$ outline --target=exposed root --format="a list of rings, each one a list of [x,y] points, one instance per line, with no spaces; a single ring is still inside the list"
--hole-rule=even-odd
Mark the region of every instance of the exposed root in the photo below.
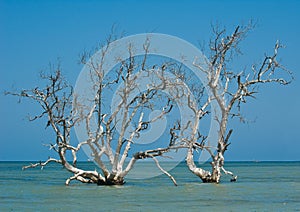
[[[96,171],[80,171],[73,176],[67,179],[65,183],[67,185],[69,185],[72,180],[77,180],[83,183],[93,183],[98,184],[100,180],[101,181],[105,182],[105,178],[102,176]]]
[[[225,169],[222,165],[221,170],[227,175],[231,175],[232,177],[230,181],[232,182],[236,182],[237,180],[237,176],[235,175],[230,171],[225,170]]]

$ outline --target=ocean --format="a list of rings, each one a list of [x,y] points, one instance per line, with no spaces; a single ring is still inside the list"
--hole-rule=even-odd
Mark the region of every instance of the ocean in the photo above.
[[[238,175],[238,182],[229,182],[231,177],[223,176],[221,184],[204,184],[186,168],[185,163],[181,163],[175,168],[171,172],[178,182],[177,188],[166,175],[162,175],[147,179],[126,179],[126,184],[122,186],[97,186],[93,184],[84,184],[73,181],[69,187],[63,184],[70,174],[58,164],[51,164],[42,170],[38,168],[22,171],[22,166],[30,162],[0,162],[0,211],[300,211],[300,162],[227,162],[225,167]],[[78,165],[94,170],[94,163],[82,162]],[[142,164],[146,167],[147,163]]]

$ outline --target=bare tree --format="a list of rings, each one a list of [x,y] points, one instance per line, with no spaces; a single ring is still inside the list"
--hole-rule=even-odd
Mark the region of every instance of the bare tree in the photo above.
[[[190,171],[201,178],[203,182],[220,183],[221,171],[232,176],[232,181],[236,181],[237,176],[224,168],[224,154],[230,144],[229,140],[233,130],[228,128],[228,122],[231,117],[242,117],[240,111],[241,106],[249,96],[254,98],[260,84],[277,83],[284,85],[289,84],[293,78],[291,73],[277,61],[277,54],[282,45],[277,41],[272,55],[265,55],[260,65],[253,65],[250,71],[244,70],[240,72],[227,68],[234,56],[239,53],[239,43],[244,39],[251,27],[236,27],[232,34],[227,35],[225,30],[214,29],[215,38],[210,42],[211,55],[203,65],[196,58],[193,64],[198,71],[204,73],[207,79],[207,85],[194,85],[187,89],[186,83],[189,79],[182,66],[171,62],[161,62],[157,64],[150,64],[148,52],[150,41],[146,40],[143,46],[144,53],[142,57],[136,57],[134,53],[134,46],[128,44],[126,59],[115,58],[119,65],[115,67],[108,74],[106,62],[111,56],[109,51],[113,41],[112,36],[108,39],[106,44],[100,51],[81,54],[80,62],[87,68],[89,86],[82,90],[92,91],[92,95],[81,95],[67,83],[62,76],[60,66],[53,74],[41,76],[48,82],[45,88],[36,88],[19,92],[6,92],[9,94],[32,100],[40,105],[42,112],[29,120],[33,121],[43,117],[47,118],[47,127],[51,127],[55,133],[55,141],[48,146],[58,154],[58,158],[49,158],[47,161],[29,165],[22,168],[44,167],[51,162],[59,163],[74,175],[66,179],[66,186],[73,180],[101,185],[121,185],[125,183],[125,177],[134,166],[138,160],[149,158],[153,160],[158,168],[176,184],[175,178],[161,166],[157,157],[165,157],[171,150],[187,149],[186,161]],[[177,121],[169,130],[169,141],[159,142],[158,146],[136,151],[133,147],[138,144],[142,132],[148,129],[150,125],[165,117],[173,111],[175,105],[187,105],[192,114],[184,114],[190,117],[184,121]],[[214,109],[211,105],[215,105],[220,112],[215,118],[218,124],[217,146],[213,146],[210,137],[206,137],[200,126],[200,121]],[[88,156],[97,164],[101,171],[80,169],[77,165],[77,152],[83,149],[88,149]],[[208,152],[211,158],[212,171],[208,171],[196,165],[194,159],[194,153],[199,150]],[[71,130],[79,126],[85,129],[83,135],[78,144],[71,140]],[[111,98],[108,94],[112,95],[111,90],[116,90],[115,94],[117,98],[112,107],[105,105],[105,98]],[[159,110],[159,114],[146,120],[145,111]],[[140,79],[149,77],[153,80],[142,88]],[[208,88],[208,95],[204,95],[204,87]],[[71,163],[67,155],[71,152]]]
[[[74,93],[73,89],[63,78],[59,66],[53,74],[41,76],[48,82],[45,88],[41,89],[37,87],[29,90],[23,90],[19,93],[7,92],[9,94],[30,99],[39,104],[42,110],[42,113],[30,119],[32,121],[45,117],[47,118],[47,127],[51,127],[55,133],[55,142],[49,144],[50,149],[54,150],[58,154],[59,158],[50,158],[46,161],[28,165],[23,167],[23,169],[32,168],[39,166],[43,167],[52,162],[59,163],[74,175],[66,180],[66,185],[69,185],[70,181],[75,180],[85,183],[95,183],[99,185],[121,185],[125,183],[124,178],[133,167],[137,160],[148,158],[153,159],[158,168],[172,180],[175,185],[177,185],[175,180],[159,163],[157,157],[162,156],[173,148],[175,144],[173,141],[172,134],[170,134],[170,141],[165,144],[154,149],[148,149],[130,154],[130,150],[142,131],[147,129],[150,124],[163,117],[171,111],[173,106],[172,100],[159,91],[169,86],[168,80],[163,74],[168,64],[157,65],[155,70],[146,68],[147,64],[147,52],[148,46],[146,41],[144,48],[145,50],[145,56],[138,62],[133,55],[133,48],[129,44],[128,51],[129,55],[128,59],[124,61],[120,60],[120,64],[112,75],[106,76],[103,66],[108,49],[112,41],[109,39],[107,43],[106,48],[102,48],[101,57],[88,59],[89,53],[84,53],[81,57],[81,63],[88,67],[90,72],[90,80],[92,81],[94,94],[93,98],[88,100],[88,105]],[[80,169],[77,165],[77,152],[86,146],[91,152],[90,156],[100,168],[102,172]],[[103,101],[105,89],[112,89],[114,85],[119,87],[118,93],[120,101],[115,106],[114,110],[110,112],[103,109]],[[159,81],[149,85],[147,89],[140,91],[136,94],[138,87],[138,74],[144,74],[156,75]],[[86,139],[82,140],[76,145],[74,141],[71,141],[71,131],[77,124],[84,124],[86,131]],[[147,120],[144,119],[144,114],[143,110],[147,108],[151,110],[155,105],[157,100],[159,100],[160,114]],[[67,152],[72,152],[72,162],[69,162],[67,158]],[[128,137],[125,136],[126,132],[130,132]],[[120,131],[116,130],[118,124]],[[135,70],[142,70],[139,73]],[[96,123],[93,122],[96,116]],[[135,127],[130,129],[130,125]]]
[[[229,65],[232,61],[234,56],[240,53],[238,46],[252,28],[251,24],[244,27],[236,27],[232,34],[226,34],[226,29],[220,30],[214,27],[214,38],[210,43],[211,55],[207,61],[208,69],[203,68],[204,66],[195,60],[194,64],[200,71],[204,73],[208,80],[208,90],[211,92],[205,103],[199,108],[189,102],[189,106],[193,109],[197,120],[193,126],[192,135],[188,141],[189,147],[187,155],[187,164],[190,171],[199,177],[204,182],[220,183],[221,171],[232,176],[231,181],[236,181],[237,177],[231,172],[224,169],[224,154],[230,144],[229,139],[233,130],[228,128],[228,122],[231,117],[238,117],[243,119],[240,112],[241,105],[245,103],[247,98],[251,97],[255,98],[255,95],[258,91],[259,85],[263,85],[271,83],[277,83],[283,85],[289,84],[293,78],[292,73],[285,68],[278,60],[278,51],[283,47],[278,40],[273,50],[273,54],[264,56],[262,60],[261,64],[252,66],[250,70],[245,70],[241,71],[235,70],[231,70]],[[207,107],[212,101],[216,101],[216,104],[221,113],[219,117],[215,117],[218,123],[218,137],[217,146],[210,146],[206,138],[200,135],[198,131],[198,126],[201,119],[207,112]],[[211,172],[196,166],[194,159],[194,152],[197,148],[209,153],[211,157],[211,164],[212,168]]]

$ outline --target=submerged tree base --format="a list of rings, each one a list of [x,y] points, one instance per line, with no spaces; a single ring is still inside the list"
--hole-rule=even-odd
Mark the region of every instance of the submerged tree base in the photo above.
[[[104,179],[106,180],[99,179],[97,183],[98,186],[109,186],[120,185],[124,185],[126,183],[123,178],[115,180],[108,179]]]
[[[216,183],[217,184],[221,182],[219,181],[214,180],[216,179],[208,178],[202,178],[200,177],[203,183]],[[236,182],[237,180],[237,176],[233,176],[230,180],[230,182]]]

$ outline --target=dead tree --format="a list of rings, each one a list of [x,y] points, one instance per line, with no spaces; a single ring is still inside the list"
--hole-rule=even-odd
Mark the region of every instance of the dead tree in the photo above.
[[[198,121],[192,126],[193,132],[190,140],[188,141],[189,147],[186,160],[189,170],[200,178],[203,182],[216,183],[220,183],[221,171],[232,176],[231,181],[236,181],[237,177],[231,172],[224,169],[224,154],[230,144],[229,139],[233,129],[228,129],[228,122],[231,117],[238,117],[242,119],[240,111],[241,105],[246,103],[248,97],[255,98],[259,85],[265,85],[271,83],[277,83],[283,85],[289,84],[293,78],[292,73],[285,68],[278,60],[278,51],[283,47],[278,40],[271,55],[265,55],[259,65],[253,65],[250,70],[238,70],[241,68],[229,69],[229,65],[235,55],[239,54],[239,44],[245,37],[253,25],[249,25],[244,27],[236,27],[232,34],[226,34],[226,29],[222,30],[214,29],[214,38],[210,43],[210,50],[211,54],[207,62],[209,69],[204,69],[203,64],[197,63],[196,59],[193,64],[202,72],[206,75],[208,82],[207,86],[210,94],[206,102],[200,109],[191,104],[189,104],[193,110]],[[209,146],[203,136],[198,136],[198,126],[201,119],[206,113],[206,108],[212,101],[216,101],[216,105],[220,109],[221,113],[219,117],[215,117],[218,123],[218,137],[217,146]],[[211,172],[196,166],[194,159],[194,153],[195,149],[200,149],[209,153],[211,157],[211,164],[212,168]]]
[[[81,62],[90,68],[90,78],[93,83],[94,97],[90,101],[90,106],[88,107],[74,94],[73,89],[62,77],[60,67],[52,74],[48,76],[43,75],[42,78],[47,81],[47,86],[42,89],[37,87],[29,90],[24,90],[19,93],[8,92],[7,94],[15,95],[24,98],[30,99],[39,104],[42,110],[42,113],[30,119],[32,121],[46,116],[47,122],[46,126],[52,128],[55,133],[55,141],[48,146],[58,154],[59,158],[50,158],[46,161],[33,164],[23,167],[23,169],[32,168],[39,166],[43,167],[52,161],[60,164],[74,175],[66,180],[66,185],[69,185],[70,181],[75,180],[85,183],[94,183],[100,185],[121,185],[125,183],[124,178],[133,167],[136,161],[147,158],[153,159],[158,168],[172,180],[175,185],[177,185],[175,179],[166,171],[160,165],[157,157],[162,156],[174,148],[174,144],[172,135],[169,144],[152,149],[148,149],[129,154],[132,147],[142,131],[147,129],[150,124],[153,123],[170,112],[173,106],[172,99],[164,97],[159,91],[169,86],[167,77],[166,79],[163,73],[168,64],[157,65],[157,70],[150,70],[146,68],[147,52],[148,45],[144,46],[145,52],[145,56],[140,62],[136,62],[132,49],[129,44],[128,52],[130,57],[125,61],[119,61],[120,65],[116,70],[115,74],[106,77],[102,66],[111,41],[109,41],[106,48],[102,48],[100,60],[88,59],[89,54],[83,54],[81,58]],[[89,148],[92,158],[102,171],[93,170],[85,170],[77,167],[77,152],[85,147]],[[119,93],[120,99],[113,111],[109,113],[103,109],[104,90],[109,89],[122,83]],[[132,92],[139,88],[136,80],[138,74],[147,73],[157,75],[161,82],[149,86],[146,90],[141,91],[133,98],[129,98]],[[71,131],[77,124],[83,124],[86,129],[86,139],[80,141],[77,145],[70,137]],[[160,114],[149,120],[145,120],[143,110],[145,108],[152,109],[158,99],[161,110]],[[130,131],[130,136],[126,138],[125,133],[129,128],[130,123],[136,127]],[[72,163],[67,158],[67,152],[72,152]],[[116,124],[120,124],[120,132],[116,131]],[[96,118],[96,125],[92,123],[95,116]],[[139,73],[135,70],[142,70]],[[104,158],[109,159],[106,162]]]

